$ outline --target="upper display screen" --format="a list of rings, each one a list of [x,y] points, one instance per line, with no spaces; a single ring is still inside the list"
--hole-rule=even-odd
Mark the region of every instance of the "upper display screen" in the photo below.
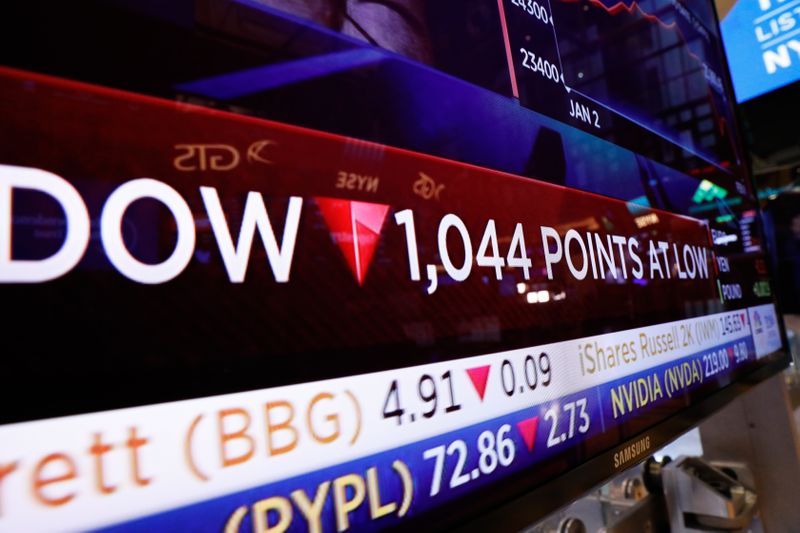
[[[404,2],[347,2],[346,7],[335,7],[338,3],[301,2],[266,0],[267,4],[287,10],[426,63],[434,67],[507,96],[517,97],[524,106],[632,149],[669,162],[680,158],[660,138],[722,169],[740,163],[729,100],[723,76],[726,67],[711,3],[674,0],[615,1],[611,0],[451,0]]]
[[[17,387],[1,389],[0,446],[0,529],[312,531],[450,526],[596,464],[596,470],[551,494],[576,493],[631,465],[677,433],[675,420],[696,420],[709,397],[724,398],[733,383],[776,369],[785,358],[755,203],[740,160],[728,84],[711,7],[701,3],[572,1],[176,1],[171,3],[109,0],[74,5],[25,3],[0,34],[6,62],[0,69],[0,295],[9,310],[3,369]],[[14,31],[24,32],[29,47],[12,46]],[[531,521],[560,502],[531,509]]]

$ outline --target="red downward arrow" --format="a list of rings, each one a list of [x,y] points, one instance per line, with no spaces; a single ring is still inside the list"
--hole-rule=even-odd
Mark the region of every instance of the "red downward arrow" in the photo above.
[[[538,426],[538,416],[517,422],[517,427],[530,453],[532,451],[535,441],[536,433]]]
[[[363,286],[367,273],[380,239],[381,229],[389,209],[388,205],[370,203],[331,198],[317,197],[316,201],[328,227],[332,238],[339,247],[349,267],[359,284]]]
[[[491,366],[486,364],[485,366],[477,367],[466,370],[473,385],[479,396],[482,402],[484,396],[488,377]]]

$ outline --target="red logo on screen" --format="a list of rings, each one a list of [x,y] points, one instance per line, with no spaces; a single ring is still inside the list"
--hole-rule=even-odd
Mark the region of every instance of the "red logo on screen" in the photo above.
[[[360,285],[364,284],[365,278],[379,241],[381,229],[388,213],[389,206],[387,205],[339,199],[317,197],[316,201],[330,232],[332,238],[339,247],[350,269]]]

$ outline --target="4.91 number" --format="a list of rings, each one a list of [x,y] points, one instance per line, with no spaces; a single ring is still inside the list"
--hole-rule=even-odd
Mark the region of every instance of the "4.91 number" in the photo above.
[[[424,405],[419,414],[424,418],[431,418],[436,414],[440,396],[435,377],[424,373],[419,379],[417,385],[417,395]],[[398,380],[393,380],[386,395],[382,413],[384,419],[395,418],[398,425],[403,424],[403,417],[407,410],[402,407],[399,389]],[[441,377],[440,383],[445,387],[441,395],[443,402],[447,404],[443,412],[448,413],[460,410],[461,406],[455,399],[451,373],[448,369]],[[412,413],[406,418],[412,423],[416,418],[416,414]]]

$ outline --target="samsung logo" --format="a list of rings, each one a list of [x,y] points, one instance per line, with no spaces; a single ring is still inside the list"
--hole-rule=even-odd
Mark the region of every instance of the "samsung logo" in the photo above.
[[[624,447],[619,451],[614,453],[614,468],[617,469],[636,459],[647,452],[650,448],[650,437],[647,436],[629,445]]]

